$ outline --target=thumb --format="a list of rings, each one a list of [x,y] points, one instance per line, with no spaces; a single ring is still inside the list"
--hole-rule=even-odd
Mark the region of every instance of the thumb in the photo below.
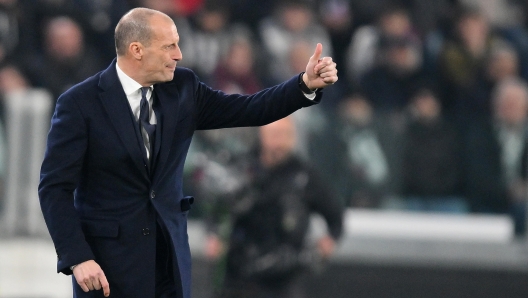
[[[311,58],[309,59],[315,62],[318,62],[322,53],[322,44],[320,43],[319,42],[316,46],[315,51]]]

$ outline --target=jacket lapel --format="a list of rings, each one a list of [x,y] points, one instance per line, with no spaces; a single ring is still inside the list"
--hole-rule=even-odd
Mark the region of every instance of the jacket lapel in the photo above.
[[[158,175],[168,157],[173,138],[176,131],[176,125],[178,121],[180,98],[176,86],[171,83],[162,84],[154,86],[154,91],[156,94],[157,103],[159,106],[157,116],[159,115],[158,127],[156,132],[158,137],[162,137],[156,143],[155,148],[157,157],[155,161],[155,175]],[[161,130],[158,134],[159,128],[161,128]]]
[[[100,99],[119,137],[131,156],[133,161],[139,169],[145,176],[148,180],[148,170],[144,165],[149,163],[146,159],[146,155],[143,151],[145,150],[141,140],[141,135],[138,135],[140,129],[135,127],[136,125],[130,106],[122,87],[118,79],[115,67],[115,58],[113,62],[101,75],[99,86],[104,90],[100,94]]]

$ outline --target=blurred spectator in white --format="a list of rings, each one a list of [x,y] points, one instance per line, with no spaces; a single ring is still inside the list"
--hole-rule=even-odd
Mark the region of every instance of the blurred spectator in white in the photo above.
[[[424,88],[414,95],[409,106],[410,118],[403,135],[402,170],[402,197],[403,209],[415,211],[462,213],[468,212],[469,208],[465,199],[461,196],[463,179],[461,163],[462,154],[461,141],[454,125],[444,118],[440,101],[430,89]]]
[[[528,139],[528,85],[524,80],[517,78],[510,78],[504,80],[497,85],[492,96],[493,117],[490,121],[476,122],[470,127],[465,148],[466,152],[464,160],[467,174],[465,183],[467,196],[470,200],[473,211],[495,213],[511,211],[514,216],[516,234],[525,233],[525,206],[526,192],[522,182],[522,177],[526,175],[527,168],[521,168],[522,160],[526,158]]]
[[[414,30],[411,18],[407,10],[398,6],[391,6],[384,8],[375,24],[368,24],[360,27],[355,31],[348,49],[347,60],[347,65],[349,77],[352,83],[358,85],[365,74],[378,66],[383,54],[381,50],[382,44],[384,39],[407,39],[415,43],[417,47],[420,47],[419,39]]]
[[[394,174],[398,167],[397,163],[400,159],[398,155],[398,132],[395,127],[377,115],[367,99],[361,94],[357,93],[347,96],[339,105],[337,111],[338,120],[335,125],[333,133],[337,136],[337,140],[326,139],[332,148],[325,162],[336,168],[336,172],[330,181],[335,184],[344,199],[347,206],[361,208],[372,208],[379,207],[380,202],[386,197],[394,195],[396,190],[397,178]],[[327,172],[332,170],[321,165]],[[327,160],[331,156],[335,161]]]
[[[213,74],[211,79],[212,87],[227,93],[252,94],[262,89],[262,85],[257,75],[258,71],[255,67],[255,60],[257,53],[257,49],[249,33],[243,34],[241,33],[234,36],[226,55],[221,60]]]
[[[99,71],[103,67],[100,58],[90,45],[85,43],[83,31],[79,24],[71,18],[64,16],[51,18],[43,28],[44,32],[44,49],[45,51],[43,55],[32,55],[25,62],[25,71],[28,73],[33,85],[46,88],[52,93],[55,99],[61,94],[75,84],[80,82]]]
[[[323,44],[323,51],[322,56],[332,56],[332,48],[329,35],[325,28],[318,23],[313,11],[313,6],[309,1],[297,0],[288,0],[283,2],[278,3],[273,15],[263,20],[259,27],[259,32],[264,48],[269,55],[269,66],[268,73],[273,79],[274,83],[283,81],[291,77],[291,69],[288,68],[290,56],[292,51],[292,46],[298,42],[305,42],[312,50],[318,42]]]
[[[0,91],[3,97],[5,108],[7,144],[4,134],[4,129],[0,126],[0,175],[5,183],[1,190],[6,202],[2,214],[2,222],[0,231],[5,233],[9,236],[32,235],[46,236],[47,233],[39,204],[37,189],[38,187],[40,166],[44,153],[47,132],[49,128],[50,113],[53,101],[50,93],[44,89],[32,88],[26,79],[15,65],[6,65],[0,69]]]

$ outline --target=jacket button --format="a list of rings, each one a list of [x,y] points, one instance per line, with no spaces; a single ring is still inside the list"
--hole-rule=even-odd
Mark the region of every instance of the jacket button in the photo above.
[[[146,236],[150,234],[150,232],[148,228],[145,228],[141,231],[144,233],[142,234]]]
[[[155,192],[153,189],[151,192],[150,198],[151,196],[151,199],[154,199],[155,197]]]

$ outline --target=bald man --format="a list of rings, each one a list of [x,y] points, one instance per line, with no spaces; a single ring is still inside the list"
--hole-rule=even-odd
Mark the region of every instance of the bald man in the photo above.
[[[182,60],[177,29],[172,19],[159,11],[137,7],[124,15],[116,27],[115,38],[117,57],[109,67],[68,90],[58,98],[48,137],[47,149],[42,166],[39,194],[43,214],[57,252],[58,272],[74,275],[74,297],[120,297],[131,298],[162,297],[191,298],[191,258],[187,233],[187,215],[194,199],[182,193],[182,175],[185,158],[195,130],[264,125],[284,117],[300,108],[312,105],[321,100],[321,89],[338,81],[336,66],[330,57],[321,57],[322,45],[318,44],[312,57],[307,62],[306,71],[277,86],[246,96],[236,94],[230,95],[212,89],[200,82],[191,70],[175,66]]]
[[[260,145],[257,156],[253,159],[244,175],[249,181],[239,192],[229,196],[229,202],[225,203],[229,206],[232,231],[227,247],[226,270],[225,281],[218,297],[225,298],[269,297],[280,298],[300,298],[309,297],[304,291],[301,276],[314,260],[313,256],[307,257],[305,242],[311,213],[319,213],[326,222],[329,233],[319,238],[317,242],[317,252],[324,260],[332,254],[343,229],[343,206],[336,196],[322,181],[317,172],[295,155],[296,133],[294,121],[291,117],[287,117],[259,128]],[[218,258],[224,246],[217,235],[211,234],[207,240],[206,253],[208,257]]]

